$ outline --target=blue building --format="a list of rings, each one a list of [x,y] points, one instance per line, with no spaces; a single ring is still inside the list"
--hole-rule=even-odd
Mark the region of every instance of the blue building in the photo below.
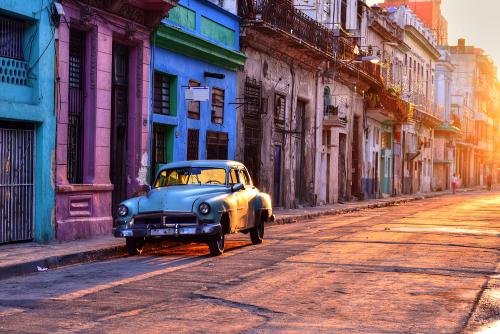
[[[53,172],[55,142],[54,83],[54,52],[55,28],[51,21],[52,1],[37,0],[27,1],[11,1],[0,1],[0,243],[28,240],[46,241],[54,238],[54,191]]]
[[[181,0],[178,6],[170,11],[168,19],[163,20],[153,39],[152,68],[151,117],[150,121],[151,145],[150,163],[152,176],[158,165],[172,161],[204,159],[235,159],[236,147],[237,69],[244,65],[245,57],[239,50],[239,18],[234,14],[209,1],[203,0]]]

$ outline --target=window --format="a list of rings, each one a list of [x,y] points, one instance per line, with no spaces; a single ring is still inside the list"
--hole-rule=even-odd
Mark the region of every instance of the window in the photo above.
[[[382,135],[381,148],[384,149],[391,149],[391,133],[387,132],[383,132]]]
[[[230,170],[229,181],[229,185],[233,185],[238,183],[238,173],[237,169],[234,169],[234,168]]]
[[[24,60],[23,47],[24,25],[22,21],[0,15],[0,57],[4,57],[9,58],[20,60]]]
[[[157,114],[170,115],[171,113],[171,103],[170,84],[170,80],[171,80],[169,76],[160,72],[155,71],[154,74],[153,100],[153,112]]]
[[[275,125],[277,128],[284,129],[285,125],[285,114],[286,100],[285,96],[280,94],[276,94],[275,97],[274,113],[274,117]]]
[[[213,87],[212,90],[212,121],[213,123],[222,124],[223,122],[224,110],[224,94],[225,94],[224,90],[219,88]]]
[[[221,132],[211,132],[207,132],[206,143],[207,159],[226,160],[228,156],[228,134]]]
[[[198,160],[199,135],[199,130],[197,129],[188,129],[188,134],[187,155],[187,160]]]
[[[153,124],[152,148],[151,157],[152,161],[151,162],[151,171],[150,173],[151,177],[151,181],[153,181],[157,171],[157,167],[168,162],[167,155],[168,154],[167,149],[167,127],[157,124]]]
[[[84,85],[84,75],[85,53],[84,46],[85,34],[77,30],[70,30],[69,53],[69,82],[68,99],[67,150],[67,178],[70,183],[77,184],[83,182],[83,140],[84,98],[85,94]]]
[[[188,101],[188,118],[196,119],[199,120],[200,118],[200,102],[198,101]],[[191,87],[199,87],[201,83],[191,80],[189,80],[188,86]]]
[[[247,171],[245,169],[241,169],[239,174],[240,178],[240,183],[244,184],[245,185],[251,185],[251,181]]]
[[[184,185],[193,184],[206,185],[210,184],[217,185],[226,185],[226,170],[222,168],[200,167],[182,167],[179,168],[163,170],[159,175],[154,185],[155,188]]]

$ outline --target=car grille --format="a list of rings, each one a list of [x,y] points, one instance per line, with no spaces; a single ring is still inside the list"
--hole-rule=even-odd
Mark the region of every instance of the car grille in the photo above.
[[[193,214],[189,213],[154,213],[156,214],[151,214],[137,215],[134,219],[134,224],[141,225],[177,225],[175,224],[184,225],[197,225],[197,216]]]

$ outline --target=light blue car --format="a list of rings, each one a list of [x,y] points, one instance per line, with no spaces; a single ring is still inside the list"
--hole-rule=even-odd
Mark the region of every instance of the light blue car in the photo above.
[[[221,255],[224,251],[225,234],[238,232],[249,233],[253,244],[261,244],[264,236],[264,223],[274,220],[270,195],[261,192],[254,186],[247,170],[243,164],[233,161],[205,160],[207,161],[188,161],[165,164],[158,172],[153,187],[145,186],[146,195],[129,199],[121,203],[117,209],[115,221],[114,237],[125,237],[128,251],[131,255],[141,254],[146,242],[156,239],[207,243],[212,256]]]

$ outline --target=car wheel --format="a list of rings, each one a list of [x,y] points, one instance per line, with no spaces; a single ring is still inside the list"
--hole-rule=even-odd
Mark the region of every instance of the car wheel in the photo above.
[[[254,227],[250,230],[250,237],[253,244],[260,244],[263,242],[264,234],[264,222],[263,222],[258,225]]]
[[[223,231],[220,232],[220,233],[213,237],[208,240],[208,244],[210,251],[211,256],[217,256],[222,255],[224,251],[225,237]]]
[[[128,237],[130,238],[126,238],[126,247],[129,254],[130,255],[141,255],[143,252],[145,244],[145,242],[144,238],[132,238]]]

